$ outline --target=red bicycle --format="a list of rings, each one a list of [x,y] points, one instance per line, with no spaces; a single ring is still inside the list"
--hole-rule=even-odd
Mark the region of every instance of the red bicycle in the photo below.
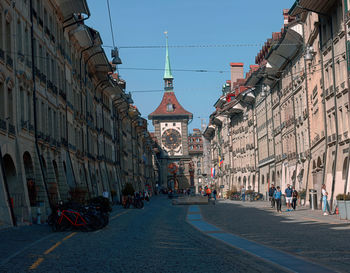
[[[58,231],[69,230],[73,228],[82,229],[80,230],[88,231],[95,230],[101,227],[102,225],[100,218],[96,214],[93,207],[87,207],[78,210],[62,208],[62,204],[59,204],[55,210],[53,210],[53,213],[49,216],[48,223],[52,228],[53,231]]]

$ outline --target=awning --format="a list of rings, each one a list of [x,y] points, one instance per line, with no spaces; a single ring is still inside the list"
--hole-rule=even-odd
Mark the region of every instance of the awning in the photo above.
[[[227,110],[229,114],[233,115],[234,114],[242,113],[245,110],[244,105],[243,107],[241,103],[236,103],[234,106]]]
[[[266,70],[267,76],[271,75],[274,76],[282,68],[285,63],[290,61],[301,47],[303,45],[302,30],[302,25],[299,23],[288,27],[282,38],[278,43],[273,46],[267,59]]]
[[[83,14],[90,15],[90,13],[86,0],[56,0],[56,2],[59,7],[59,8],[63,15],[63,19],[66,20],[70,19],[73,15],[74,14]]]
[[[91,33],[87,26],[83,25],[80,25],[79,27],[70,31],[70,35],[72,35],[77,40],[79,44],[82,48],[86,48],[93,45],[93,38],[91,35]]]
[[[222,126],[223,121],[225,120],[225,116],[219,115],[217,117],[216,115],[213,119],[213,123],[217,125],[218,126]]]
[[[290,15],[295,16],[305,11],[312,11],[323,14],[326,14],[334,4],[337,0],[297,0],[291,8],[289,12]]]
[[[204,137],[208,139],[212,139],[214,137],[215,131],[215,127],[213,125],[209,125],[205,130],[203,134]]]

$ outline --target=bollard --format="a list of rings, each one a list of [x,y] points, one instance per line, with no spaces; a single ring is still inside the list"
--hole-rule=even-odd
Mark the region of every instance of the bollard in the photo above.
[[[37,207],[37,224],[41,224],[41,211],[40,207]]]

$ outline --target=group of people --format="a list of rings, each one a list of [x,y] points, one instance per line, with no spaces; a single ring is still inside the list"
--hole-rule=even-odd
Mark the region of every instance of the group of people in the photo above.
[[[295,190],[294,185],[292,188],[288,183],[284,195],[286,200],[287,210],[285,211],[295,211],[296,209],[298,197],[298,192]],[[271,208],[275,208],[275,205],[277,208],[277,212],[281,213],[282,194],[280,186],[275,187],[273,183],[269,189],[269,198],[271,202]],[[322,201],[323,215],[327,215],[331,214],[328,201],[328,193],[326,189],[326,185],[324,184],[323,183],[321,192],[322,196]]]
[[[282,192],[280,186],[275,187],[273,183],[269,189],[269,198],[271,202],[271,208],[277,208],[277,212],[281,213],[282,197]],[[286,199],[287,209],[286,211],[292,211],[296,210],[298,196],[298,192],[295,190],[294,185],[292,188],[288,183],[284,195]]]

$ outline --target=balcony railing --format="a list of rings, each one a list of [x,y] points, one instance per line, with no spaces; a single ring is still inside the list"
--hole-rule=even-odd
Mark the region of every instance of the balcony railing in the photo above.
[[[0,49],[0,58],[3,62],[5,58],[4,50],[2,49]]]
[[[7,125],[6,121],[5,121],[1,119],[0,120],[0,130],[7,131]]]
[[[16,135],[15,126],[9,123],[9,134]]]
[[[10,55],[6,54],[6,64],[12,68],[13,68],[13,60]]]

